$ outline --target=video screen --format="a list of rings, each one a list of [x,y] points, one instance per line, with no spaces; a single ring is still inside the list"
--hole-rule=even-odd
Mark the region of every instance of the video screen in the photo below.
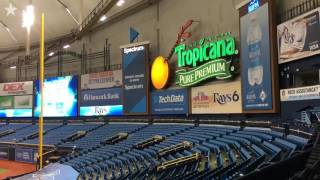
[[[123,106],[121,105],[113,105],[109,106],[94,106],[80,107],[80,116],[114,116],[123,115]]]
[[[43,114],[44,117],[66,117],[77,116],[78,90],[78,80],[77,76],[68,76],[64,77],[59,77],[49,78],[44,80],[44,87],[43,91],[44,95]],[[41,99],[39,79],[38,81],[37,79],[35,87],[35,103],[34,116],[39,117],[40,113],[40,107]]]
[[[0,110],[0,118],[15,117],[32,117],[32,109],[2,109],[4,110]]]

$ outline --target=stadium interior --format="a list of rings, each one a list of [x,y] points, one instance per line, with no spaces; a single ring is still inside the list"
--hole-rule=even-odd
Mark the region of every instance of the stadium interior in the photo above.
[[[231,180],[265,180],[316,180],[320,178],[320,61],[320,0],[123,0],[0,0],[0,179],[31,180],[45,179],[66,180]]]

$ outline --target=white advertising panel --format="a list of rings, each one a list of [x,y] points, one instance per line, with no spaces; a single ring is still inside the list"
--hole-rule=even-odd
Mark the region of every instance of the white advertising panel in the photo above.
[[[116,70],[114,71],[106,71],[97,73],[87,74],[81,76],[81,89],[96,89],[105,88],[118,87],[122,85],[122,70]]]
[[[27,95],[29,96],[15,96],[14,99],[14,108],[17,109],[27,109],[32,108],[33,102],[32,104],[33,100],[33,96],[31,95]]]
[[[191,98],[192,105],[192,114],[209,114],[232,113],[242,113],[242,109],[241,88],[241,84],[240,80],[235,82],[231,82],[211,85],[195,87],[191,89],[192,99]]]
[[[19,82],[1,83],[0,86],[0,96],[4,96],[19,95],[29,95],[33,94],[33,81],[28,81],[24,82]]]
[[[316,99],[320,99],[320,85],[316,85],[314,86],[310,86],[297,88],[285,89],[281,89],[280,91],[281,101],[290,101],[307,100]]]

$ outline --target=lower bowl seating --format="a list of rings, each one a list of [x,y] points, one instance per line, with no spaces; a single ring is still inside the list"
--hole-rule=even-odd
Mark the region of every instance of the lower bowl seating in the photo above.
[[[92,124],[69,124],[65,125],[57,124],[46,124],[44,127],[44,144],[50,145],[54,145],[58,148],[77,148],[77,150],[59,159],[58,163],[70,166],[80,173],[79,179],[89,180],[94,179],[211,179],[231,179],[250,172],[255,169],[263,166],[267,163],[280,161],[289,158],[297,151],[301,151],[308,144],[309,140],[304,138],[292,135],[285,136],[281,133],[270,130],[272,129],[250,128],[239,129],[241,127],[206,125],[202,124],[199,126],[184,124],[165,124],[124,123]],[[38,126],[29,124],[9,124],[0,126],[0,131],[4,131],[12,128],[15,132],[0,138],[0,142],[20,142],[30,144],[38,144],[38,139],[37,135],[30,139],[30,134],[34,133],[38,131]],[[118,135],[127,135],[111,144],[107,143],[101,143],[112,138],[117,138]],[[80,137],[66,142],[66,138],[83,131]],[[151,143],[154,137],[161,137],[161,140]],[[145,142],[149,143],[145,146],[137,146],[137,144],[142,144]]]

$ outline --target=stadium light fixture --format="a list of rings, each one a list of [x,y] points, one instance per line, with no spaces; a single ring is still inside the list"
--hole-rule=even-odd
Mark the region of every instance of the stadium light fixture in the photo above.
[[[70,46],[71,45],[67,44],[62,47],[65,49],[66,49],[70,47]]]
[[[56,53],[53,52],[51,52],[47,55],[51,57],[52,56]]]
[[[100,17],[100,21],[102,22],[106,20],[108,18],[106,17],[108,16],[104,15]]]
[[[10,69],[16,69],[16,66],[11,66]]]
[[[25,10],[23,10],[22,16],[23,14],[22,23],[22,27],[26,28],[30,28],[34,23],[34,6],[32,5],[28,5]]]
[[[119,0],[116,5],[120,7],[121,6],[126,2],[123,0]]]

